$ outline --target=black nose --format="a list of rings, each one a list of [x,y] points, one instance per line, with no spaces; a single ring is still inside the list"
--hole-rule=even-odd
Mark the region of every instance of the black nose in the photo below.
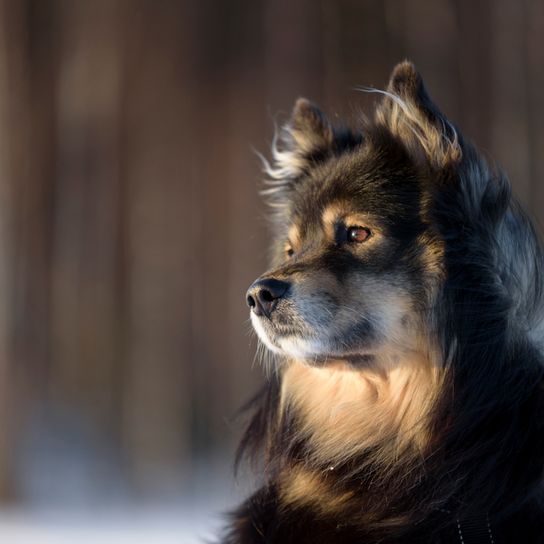
[[[289,283],[272,278],[268,278],[255,281],[248,290],[246,296],[246,300],[248,305],[256,315],[260,316],[264,314],[269,317],[277,302],[287,291],[289,287]]]

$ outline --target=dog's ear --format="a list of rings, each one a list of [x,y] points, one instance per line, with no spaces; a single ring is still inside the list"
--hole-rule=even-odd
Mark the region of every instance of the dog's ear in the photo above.
[[[268,200],[269,204],[280,207],[284,205],[291,189],[296,181],[315,164],[328,155],[335,143],[335,131],[325,116],[315,104],[304,98],[299,98],[296,102],[289,120],[275,135],[272,150],[272,164],[261,156],[265,172],[269,178],[265,181],[268,187],[261,192]]]
[[[273,161],[269,163],[262,155],[261,158],[267,178],[264,182],[269,186],[260,193],[267,197],[268,204],[282,208],[288,202],[291,190],[300,178],[314,167],[334,155],[338,155],[348,150],[358,147],[363,142],[363,134],[359,131],[354,131],[345,126],[333,126],[316,105],[304,98],[299,98],[296,102],[291,116],[287,124],[280,129],[275,135],[272,150]]]
[[[319,108],[314,104],[305,98],[299,98],[296,102],[294,106],[288,130],[291,136],[291,151],[302,157],[310,157],[316,153],[322,152],[332,145],[334,138],[334,133],[331,125]]]
[[[454,127],[438,109],[431,100],[425,88],[421,77],[412,63],[405,61],[397,65],[394,69],[382,101],[376,112],[376,121],[380,124],[386,126],[390,132],[400,139],[413,157],[418,160],[422,158],[435,167],[443,167],[461,160],[461,147],[457,133]]]
[[[271,170],[275,179],[294,179],[301,175],[307,168],[311,162],[327,152],[334,142],[334,131],[329,122],[317,106],[305,98],[299,98],[295,104],[289,122],[281,128],[279,134],[276,135],[272,151],[274,162]]]

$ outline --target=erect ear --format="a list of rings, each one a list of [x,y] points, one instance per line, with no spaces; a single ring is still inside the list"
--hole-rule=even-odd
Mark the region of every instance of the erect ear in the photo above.
[[[412,63],[405,61],[397,65],[393,71],[384,97],[376,112],[376,121],[380,124],[386,126],[390,132],[400,139],[411,154],[417,159],[425,158],[432,165],[436,167],[443,167],[449,164],[460,160],[462,153],[457,133],[452,125],[433,103],[427,93],[421,77]]]
[[[275,134],[272,150],[273,160],[271,164],[261,155],[265,172],[269,177],[264,181],[269,187],[260,192],[268,198],[268,203],[273,206],[284,207],[288,201],[291,190],[302,175],[306,173],[314,166],[334,154],[338,154],[361,145],[362,139],[362,134],[343,126],[332,126],[318,107],[305,98],[299,98],[296,102],[290,120]]]
[[[317,151],[325,149],[332,144],[334,137],[333,129],[325,116],[316,105],[312,103],[306,98],[299,98],[295,103],[289,125],[289,130],[292,138],[293,150],[300,154],[309,155]]]
[[[272,152],[274,163],[270,165],[265,164],[265,170],[270,177],[277,180],[291,180],[297,178],[306,170],[310,163],[326,153],[334,143],[334,130],[324,115],[316,105],[304,98],[299,98],[295,103],[290,120],[275,137]]]

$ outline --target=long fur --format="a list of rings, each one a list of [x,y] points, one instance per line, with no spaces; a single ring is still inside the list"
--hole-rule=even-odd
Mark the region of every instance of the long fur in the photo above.
[[[262,487],[240,507],[223,542],[227,544],[265,543],[450,542],[464,520],[480,515],[504,542],[540,542],[544,529],[540,521],[544,451],[543,360],[544,339],[543,256],[535,231],[511,194],[509,182],[500,170],[488,164],[431,103],[413,66],[405,62],[396,68],[373,123],[364,126],[360,133],[334,129],[308,101],[298,101],[292,122],[282,131],[283,140],[274,144],[272,165],[264,163],[271,184],[266,194],[281,211],[274,226],[281,240],[287,228],[282,227],[301,179],[313,171],[340,172],[363,145],[370,145],[376,158],[387,157],[387,164],[399,164],[399,178],[418,178],[418,217],[425,230],[411,241],[410,258],[422,264],[424,272],[416,274],[422,307],[414,312],[411,338],[393,338],[378,360],[362,369],[341,361],[315,365],[279,356],[277,371],[251,405],[254,412],[239,450],[239,461],[246,457],[256,460],[262,475]],[[276,256],[275,270],[291,273]]]

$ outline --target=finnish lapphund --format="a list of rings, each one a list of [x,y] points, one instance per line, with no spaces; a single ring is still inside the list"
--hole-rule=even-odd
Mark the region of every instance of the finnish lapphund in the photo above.
[[[544,450],[544,260],[534,228],[513,197],[505,173],[487,161],[431,101],[413,64],[405,61],[395,67],[386,91],[380,91],[374,115],[350,128],[332,125],[318,108],[305,98],[297,100],[290,120],[275,139],[264,192],[271,207],[274,247],[271,267],[249,287],[246,297],[254,330],[274,361],[267,385],[251,402],[253,412],[240,448],[240,459],[252,458],[260,472],[260,487],[233,513],[223,544],[520,543],[544,542],[544,513],[541,505]]]

